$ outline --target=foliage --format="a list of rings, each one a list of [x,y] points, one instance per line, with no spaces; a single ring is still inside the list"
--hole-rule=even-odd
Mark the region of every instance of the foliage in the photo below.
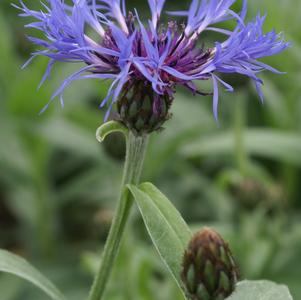
[[[264,93],[266,97],[263,107],[259,102],[250,83],[232,79],[237,87],[237,94],[224,94],[220,109],[220,127],[216,125],[212,117],[210,98],[192,97],[180,91],[175,100],[172,119],[166,123],[166,129],[152,138],[143,177],[153,182],[169,197],[193,230],[206,224],[215,228],[228,240],[241,267],[242,277],[255,280],[263,278],[288,285],[295,299],[301,299],[300,274],[301,267],[300,174],[301,85],[301,37],[299,29],[300,2],[292,0],[280,2],[249,0],[252,15],[259,9],[270,12],[266,29],[283,30],[294,45],[288,52],[271,59],[273,65],[288,72],[282,76],[266,74]],[[95,139],[95,130],[103,121],[103,112],[97,108],[106,90],[106,85],[91,81],[75,83],[65,94],[66,106],[63,111],[55,101],[43,115],[39,114],[62,78],[73,71],[71,66],[61,66],[53,72],[52,81],[35,91],[46,65],[43,59],[36,59],[31,66],[21,71],[20,67],[26,60],[31,49],[24,37],[22,24],[8,0],[1,0],[0,7],[0,137],[2,143],[0,149],[0,247],[22,255],[58,285],[68,299],[84,299],[99,261],[99,244],[105,241],[120,183],[124,148],[123,139],[117,134],[109,136],[102,146]],[[148,300],[183,299],[182,294],[160,261],[156,251],[151,248],[139,214],[135,209],[107,295],[108,300]],[[30,285],[9,276],[0,274],[1,300],[37,300],[45,297]],[[211,87],[204,83],[203,89],[210,91]]]

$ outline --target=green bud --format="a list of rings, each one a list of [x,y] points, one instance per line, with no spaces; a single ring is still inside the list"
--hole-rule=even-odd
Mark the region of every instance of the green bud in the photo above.
[[[219,234],[208,228],[207,228],[197,233],[196,233],[190,242],[184,256],[183,262],[182,279],[187,292],[188,297],[193,300],[224,300],[233,293],[238,279],[238,269],[235,263],[229,247]]]
[[[172,96],[166,95],[157,95],[150,84],[141,80],[126,84],[117,103],[118,119],[120,121],[136,135],[141,135],[150,133],[161,129],[164,122],[170,118],[169,110],[173,100]],[[154,111],[154,102],[157,96],[157,106],[157,111]]]

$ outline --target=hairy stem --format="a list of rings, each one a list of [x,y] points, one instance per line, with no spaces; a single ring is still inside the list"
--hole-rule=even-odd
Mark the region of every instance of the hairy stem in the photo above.
[[[130,132],[127,140],[126,155],[122,184],[118,205],[116,211],[105,246],[103,254],[100,268],[96,276],[89,296],[89,300],[101,300],[102,298],[116,258],[125,227],[126,223],[128,219],[133,200],[129,197],[123,197],[123,192],[125,185],[129,183],[138,184],[139,182],[148,141],[148,136],[136,136]]]

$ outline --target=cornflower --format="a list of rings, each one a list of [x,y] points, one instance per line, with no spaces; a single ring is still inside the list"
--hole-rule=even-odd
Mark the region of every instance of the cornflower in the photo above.
[[[25,26],[42,31],[43,38],[28,36],[29,40],[43,49],[34,52],[25,66],[36,56],[45,56],[49,58],[49,63],[40,85],[48,78],[55,62],[78,62],[86,64],[63,81],[61,85],[54,93],[51,100],[59,96],[62,106],[64,105],[63,94],[66,87],[75,80],[96,78],[103,80],[112,80],[107,95],[99,106],[108,106],[105,120],[109,117],[112,107],[117,107],[118,119],[137,135],[149,133],[160,128],[170,116],[170,110],[177,86],[183,86],[196,95],[209,95],[200,90],[196,83],[205,80],[212,80],[213,89],[213,116],[218,119],[219,85],[231,92],[235,89],[219,77],[221,73],[237,73],[251,78],[254,82],[261,100],[263,99],[261,88],[263,82],[257,75],[265,69],[275,73],[281,73],[258,59],[280,53],[289,46],[275,30],[264,34],[263,27],[265,16],[258,15],[254,22],[245,22],[248,1],[244,1],[241,12],[236,14],[231,8],[237,0],[192,0],[189,10],[168,12],[173,19],[166,23],[160,22],[165,0],[148,0],[152,17],[145,24],[141,21],[137,10],[127,11],[125,0],[73,0],[71,5],[66,4],[64,0],[47,0],[42,11],[31,10],[21,0],[19,8],[23,17],[33,17],[35,21]],[[203,36],[204,31],[215,31],[221,34],[222,40],[215,43],[213,47],[205,47]],[[233,19],[237,24],[233,31],[217,27],[217,24]],[[186,18],[185,24],[180,24],[175,18]]]

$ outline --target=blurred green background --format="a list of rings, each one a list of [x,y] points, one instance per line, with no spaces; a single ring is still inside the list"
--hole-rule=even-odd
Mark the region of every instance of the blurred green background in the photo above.
[[[238,77],[224,78],[237,88],[234,94],[222,92],[220,110],[220,127],[214,122],[211,110],[211,97],[194,97],[179,89],[173,107],[173,118],[167,123],[164,132],[153,134],[142,179],[154,182],[173,202],[194,230],[206,225],[214,227],[229,241],[241,268],[242,278],[255,279],[269,279],[288,285],[295,299],[301,299],[301,172],[301,33],[300,28],[301,0],[251,0],[249,4],[249,18],[254,18],[259,10],[268,13],[266,30],[284,31],[286,39],[293,43],[293,47],[283,54],[264,60],[288,74],[282,75],[263,73],[265,104],[261,104],[251,83]],[[50,80],[37,92],[37,87],[48,61],[40,57],[24,70],[19,69],[34,49],[25,38],[24,19],[17,17],[17,11],[9,5],[12,0],[2,0],[0,6],[0,247],[24,256],[49,277],[73,300],[84,299],[88,292],[111,221],[120,183],[125,144],[121,136],[113,135],[102,145],[96,143],[95,130],[102,123],[103,113],[98,106],[105,94],[107,86],[99,81],[76,82],[65,93],[66,106],[63,110],[56,100],[42,116],[38,114],[62,79],[78,67],[66,64],[56,66]],[[149,239],[136,209],[135,208],[106,297],[109,300],[182,300],[180,293],[162,264]],[[1,300],[36,300],[47,298],[30,285],[14,277],[0,274]],[[147,17],[146,1],[128,1],[129,7],[135,7]],[[188,7],[189,1],[167,1],[168,9]],[[36,7],[40,5],[36,0],[27,0],[28,6]],[[208,33],[203,37],[209,41],[220,37]],[[207,83],[201,87],[210,91],[211,87]]]

